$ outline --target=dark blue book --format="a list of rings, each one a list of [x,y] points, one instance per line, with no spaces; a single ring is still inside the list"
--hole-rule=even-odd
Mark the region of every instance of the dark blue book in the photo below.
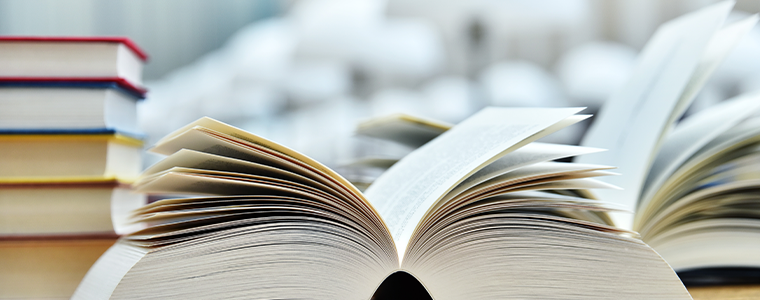
[[[65,88],[88,89],[112,89],[124,94],[137,100],[141,100],[145,99],[145,91],[136,89],[132,87],[124,85],[121,81],[116,80],[112,81],[92,81],[70,80],[43,81],[35,80],[7,80],[0,78],[0,88],[15,87],[48,88]]]
[[[142,133],[129,131],[118,130],[111,128],[85,128],[81,129],[0,129],[0,135],[110,135],[117,134],[140,140],[144,140],[146,136]]]
[[[7,134],[12,134],[16,132],[27,134],[31,132],[50,133],[78,131],[76,132],[98,132],[111,129],[121,132],[140,132],[137,125],[137,104],[142,95],[122,87],[118,82],[93,82],[85,81],[69,82],[57,81],[53,82],[31,81],[0,81],[0,133]]]

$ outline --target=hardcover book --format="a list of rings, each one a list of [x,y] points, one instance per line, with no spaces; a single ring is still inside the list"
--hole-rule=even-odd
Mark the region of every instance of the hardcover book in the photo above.
[[[145,91],[142,87],[142,67],[147,58],[145,52],[129,39],[121,37],[49,37],[27,36],[1,36],[0,41],[0,81],[29,82],[80,82],[84,81],[97,82],[109,81],[118,83],[124,87],[144,95]]]
[[[80,85],[44,84],[40,83],[36,85],[4,85],[0,81],[0,134],[61,133],[69,133],[78,131],[84,133],[105,132],[126,132],[134,136],[140,136],[137,121],[137,103],[138,97],[112,83],[105,84],[91,83]]]

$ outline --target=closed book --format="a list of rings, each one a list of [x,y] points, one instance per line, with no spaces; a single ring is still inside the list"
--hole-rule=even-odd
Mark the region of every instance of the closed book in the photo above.
[[[134,179],[140,172],[141,164],[142,140],[119,133],[101,134],[103,133],[85,134],[75,131],[70,133],[52,134],[10,134],[0,135],[0,166],[0,182],[9,183],[50,182],[64,182],[98,180],[104,177],[121,179],[127,181]]]
[[[2,266],[0,274],[0,299],[69,299],[89,268],[116,240],[118,236],[112,235],[77,235],[50,237],[20,237],[6,238],[0,237],[0,266]]]
[[[136,136],[139,131],[136,114],[137,97],[112,83],[104,85],[93,84],[87,85],[55,85],[19,86],[3,85],[0,81],[0,134],[11,133],[46,132],[64,132],[76,130],[102,131],[109,130],[132,133]]]
[[[98,81],[103,79],[124,81],[125,84],[136,90],[142,90],[142,68],[148,56],[137,45],[127,38],[121,37],[47,37],[25,36],[5,36],[0,38],[0,80],[31,81]]]
[[[127,234],[142,227],[138,224],[133,224],[129,219],[131,211],[146,204],[146,196],[132,191],[130,185],[107,178],[100,180],[94,180],[74,182],[48,183],[0,183],[0,236],[7,237],[34,236],[42,237],[47,236],[82,234]]]

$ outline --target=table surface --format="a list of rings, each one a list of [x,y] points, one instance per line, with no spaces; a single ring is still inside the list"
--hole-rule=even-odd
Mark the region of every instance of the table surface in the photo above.
[[[760,285],[740,285],[736,286],[721,286],[699,287],[687,287],[694,300],[711,300],[716,299],[727,300],[750,299],[760,299]]]

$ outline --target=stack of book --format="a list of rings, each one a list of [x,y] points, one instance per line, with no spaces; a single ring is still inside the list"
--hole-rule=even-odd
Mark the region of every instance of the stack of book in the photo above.
[[[130,210],[145,205],[145,196],[131,191],[130,184],[141,170],[142,140],[137,128],[136,102],[144,98],[145,90],[140,87],[143,64],[147,57],[136,45],[125,38],[0,37],[0,167],[0,267],[0,298],[69,298],[91,265],[122,235],[138,229],[126,221]]]

